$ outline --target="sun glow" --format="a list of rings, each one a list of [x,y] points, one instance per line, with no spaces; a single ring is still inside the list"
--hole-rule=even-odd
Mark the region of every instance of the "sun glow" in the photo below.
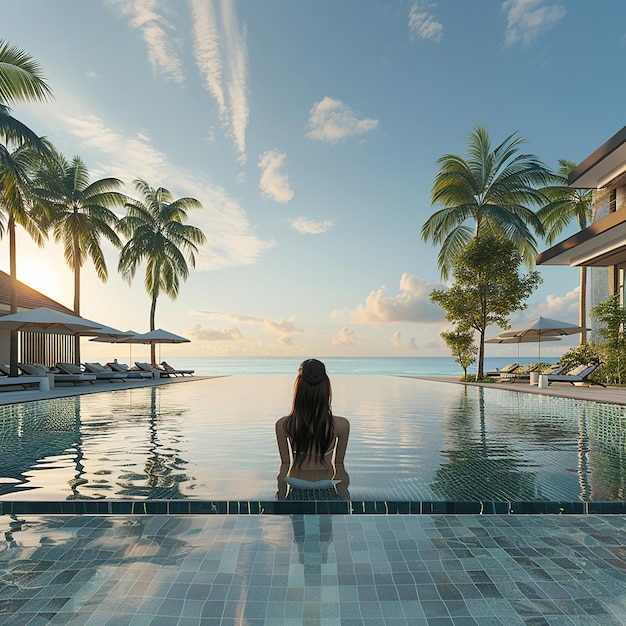
[[[31,257],[20,257],[17,261],[17,276],[18,280],[35,290],[57,301],[61,300],[63,293],[61,282],[56,272],[49,265],[42,261]]]

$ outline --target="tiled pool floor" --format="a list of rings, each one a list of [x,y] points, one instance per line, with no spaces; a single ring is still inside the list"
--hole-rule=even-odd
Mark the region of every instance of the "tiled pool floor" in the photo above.
[[[355,626],[360,625],[518,625],[626,624],[626,530],[623,516],[493,515],[440,515],[176,516],[83,516],[26,516],[22,524],[2,515],[0,525],[4,540],[0,548],[0,623],[7,625],[38,624],[126,624],[192,625],[242,624]]]

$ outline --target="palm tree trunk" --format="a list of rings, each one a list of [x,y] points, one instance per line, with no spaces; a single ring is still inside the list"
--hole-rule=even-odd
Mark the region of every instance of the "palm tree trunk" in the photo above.
[[[150,313],[150,331],[155,330],[155,317],[158,294],[154,293],[153,292]],[[150,343],[151,349],[151,363],[154,367],[156,364],[156,346],[154,342]]]
[[[15,222],[11,216],[8,220],[9,242],[10,268],[10,282],[11,286],[10,293],[10,314],[17,313],[17,283],[16,260],[16,241]],[[18,371],[17,365],[18,359],[18,331],[10,331],[10,354],[9,358],[10,372],[10,376],[18,376]]]
[[[74,248],[74,261],[75,265],[74,270],[74,301],[73,310],[75,315],[80,316],[80,264],[77,259],[78,251],[78,245],[75,241]],[[80,334],[75,334],[75,364],[80,365],[81,360],[80,349]]]
[[[579,325],[585,328],[586,326],[587,289],[587,268],[583,266],[580,269],[580,283],[579,306]],[[587,331],[583,331],[580,335],[580,345],[586,344],[587,339]]]

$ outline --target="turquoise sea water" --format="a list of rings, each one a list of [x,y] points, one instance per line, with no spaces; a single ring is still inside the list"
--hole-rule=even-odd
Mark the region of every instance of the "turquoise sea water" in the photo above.
[[[411,375],[460,376],[464,372],[452,357],[329,357],[310,355],[325,362],[329,375],[350,374]],[[194,369],[196,374],[205,375],[247,375],[270,374],[295,374],[301,361],[306,357],[188,357],[166,358],[174,367]],[[517,360],[516,356],[509,357],[486,357],[484,367],[485,371],[501,367],[506,364]],[[537,359],[531,357],[520,357],[519,362],[523,364]],[[557,358],[541,358],[545,362],[556,362]],[[468,373],[476,373],[475,364],[468,369]]]

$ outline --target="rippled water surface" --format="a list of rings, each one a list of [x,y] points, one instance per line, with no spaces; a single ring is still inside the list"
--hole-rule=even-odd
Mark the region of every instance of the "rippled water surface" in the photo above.
[[[626,420],[624,407],[390,376],[338,375],[333,377],[333,409],[351,420],[351,434],[346,461],[352,500],[623,500],[626,483]],[[9,499],[57,500],[61,499],[128,498],[273,499],[279,462],[272,424],[289,409],[294,376],[249,374],[159,387],[116,391],[0,407],[0,498]]]

